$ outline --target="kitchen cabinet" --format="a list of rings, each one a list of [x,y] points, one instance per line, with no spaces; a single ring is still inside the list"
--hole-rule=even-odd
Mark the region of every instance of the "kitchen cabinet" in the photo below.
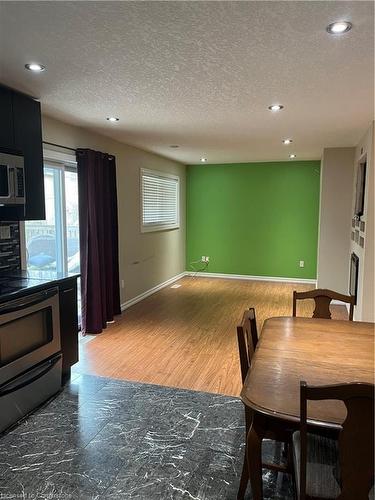
[[[59,286],[60,325],[61,347],[63,359],[62,366],[62,373],[63,381],[70,379],[71,366],[78,362],[78,321],[77,298],[77,278],[73,278],[64,281]]]
[[[0,149],[10,152],[22,152],[24,157],[26,202],[25,207],[7,206],[0,207],[0,220],[45,220],[45,212],[42,138],[40,103],[34,99],[21,93],[12,90],[0,85]]]
[[[12,102],[13,94],[11,90],[4,87],[0,87],[0,144],[2,148],[7,149],[13,149],[14,145],[14,136],[13,119],[13,115]]]
[[[13,100],[13,111],[14,127],[15,149],[23,152],[24,156],[26,199],[25,216],[25,220],[41,220],[45,219],[44,183],[42,141],[41,114],[40,103],[22,94],[14,93]]]

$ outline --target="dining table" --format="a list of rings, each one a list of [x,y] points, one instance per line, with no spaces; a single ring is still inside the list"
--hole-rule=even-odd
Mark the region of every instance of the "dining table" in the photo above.
[[[374,383],[374,341],[375,323],[296,317],[276,317],[265,320],[250,368],[241,392],[241,400],[251,410],[253,417],[248,437],[248,464],[253,500],[262,500],[262,441],[267,432],[267,426],[270,421],[292,431],[299,428],[300,414],[300,382],[304,381],[309,385],[327,385],[354,382]],[[331,401],[310,401],[308,407],[308,422],[312,425],[339,430],[346,416],[344,402]]]

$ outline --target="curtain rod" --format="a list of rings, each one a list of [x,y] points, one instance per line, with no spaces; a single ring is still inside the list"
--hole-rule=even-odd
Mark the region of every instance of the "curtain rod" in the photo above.
[[[58,144],[45,141],[43,141],[43,145],[44,144],[61,148],[72,151],[76,152],[77,151],[76,149],[61,145]]]
[[[72,148],[54,143],[53,143],[46,141],[42,141],[42,143],[48,145],[61,148],[72,151],[81,155],[83,154],[82,151],[77,150],[79,149]],[[114,160],[115,158],[116,157],[107,153],[101,153],[104,155],[108,154],[108,158]]]

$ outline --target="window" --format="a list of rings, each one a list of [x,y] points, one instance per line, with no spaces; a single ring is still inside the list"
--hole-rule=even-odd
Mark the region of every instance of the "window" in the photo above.
[[[143,169],[141,169],[141,231],[144,232],[156,231],[179,228],[179,177],[161,172]]]
[[[26,262],[27,270],[32,271],[50,271],[80,273],[79,232],[78,194],[78,186],[77,171],[74,158],[69,155],[53,152],[49,153],[44,151],[45,160],[44,167],[44,176],[45,198],[46,219],[39,221],[25,221]],[[78,293],[78,310],[80,315],[80,293]],[[78,288],[80,285],[80,280],[78,280]]]
[[[44,167],[45,200],[46,210],[46,220],[38,221],[25,221],[26,257],[28,270],[51,270],[61,272],[79,272],[80,268],[79,251],[78,193],[77,175],[76,169],[65,165],[57,165],[47,161]]]

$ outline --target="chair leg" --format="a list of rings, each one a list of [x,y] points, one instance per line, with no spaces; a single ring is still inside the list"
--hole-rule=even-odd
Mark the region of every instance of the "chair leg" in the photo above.
[[[247,487],[249,480],[249,476],[247,460],[247,452],[245,449],[245,454],[244,458],[242,471],[241,476],[240,483],[237,496],[237,500],[244,500],[244,498]]]
[[[246,448],[247,454],[247,462],[252,491],[253,500],[263,500],[262,470],[262,442],[264,435],[264,431],[261,426],[258,426],[255,417],[252,426],[247,437],[247,444]]]
[[[287,456],[287,464],[286,464],[288,472],[293,474],[294,466],[293,459],[292,444],[293,443],[289,442],[285,444],[286,448]]]
[[[286,462],[284,472],[292,473],[293,469],[293,461],[292,450],[292,446],[290,442],[284,442],[279,444],[281,444],[281,452],[278,456],[284,458]]]
[[[240,483],[237,496],[237,500],[243,500],[245,495],[249,480],[249,472],[247,458],[247,445],[245,441],[245,452],[242,471],[241,476]],[[245,411],[246,433],[246,442],[247,440],[247,436],[251,426],[253,417],[253,412],[249,408],[245,406]]]
[[[280,442],[281,441],[276,441],[275,446],[275,457],[278,461],[280,463],[283,456],[284,447],[283,446],[284,443]]]

